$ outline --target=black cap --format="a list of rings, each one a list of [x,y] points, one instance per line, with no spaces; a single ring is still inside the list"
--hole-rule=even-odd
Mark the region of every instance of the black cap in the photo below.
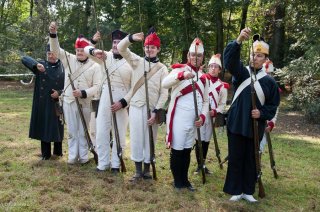
[[[121,40],[127,36],[128,34],[122,31],[117,29],[118,30],[114,30],[112,33],[112,41],[116,39],[119,40]]]
[[[264,41],[264,38],[259,35],[261,34],[255,34],[255,36],[254,34],[252,38],[254,42],[255,41],[257,40],[260,41]]]
[[[154,26],[150,26],[148,31],[147,35],[149,35],[153,33],[156,33],[156,30]]]

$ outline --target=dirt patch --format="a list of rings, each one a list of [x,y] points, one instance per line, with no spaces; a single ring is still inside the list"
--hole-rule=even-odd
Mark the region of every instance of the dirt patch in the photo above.
[[[281,107],[280,109],[276,125],[276,127],[273,132],[281,134],[283,133],[292,135],[307,136],[313,137],[320,138],[320,125],[310,124],[305,120],[304,115],[300,112],[295,111],[295,112],[289,111],[291,112],[285,111],[281,111]]]
[[[12,90],[10,91],[15,90],[32,90],[34,86],[34,82],[28,85],[24,85],[19,81],[4,81],[0,80],[0,90]]]

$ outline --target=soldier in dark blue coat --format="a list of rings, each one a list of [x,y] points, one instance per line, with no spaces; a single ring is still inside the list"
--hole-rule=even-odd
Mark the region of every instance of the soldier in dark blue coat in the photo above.
[[[57,156],[62,156],[62,142],[64,134],[64,127],[61,119],[60,119],[62,111],[59,106],[59,97],[64,87],[64,69],[60,61],[54,53],[50,51],[49,44],[47,47],[47,60],[37,61],[30,57],[26,56],[22,58],[22,63],[35,74],[36,78],[34,90],[32,109],[30,124],[29,137],[33,139],[41,140],[41,146],[42,160],[48,160],[51,156],[51,142],[54,142],[54,147],[53,154]]]
[[[261,140],[264,132],[266,120],[271,120],[275,114],[280,101],[280,97],[278,87],[274,79],[266,74],[262,64],[267,60],[269,53],[269,45],[263,41],[257,40],[253,42],[253,49],[254,55],[250,59],[250,66],[245,67],[240,60],[241,43],[249,38],[252,31],[248,28],[244,28],[236,40],[228,44],[224,52],[224,67],[229,70],[233,77],[233,83],[235,90],[232,103],[228,113],[227,132],[228,130],[228,147],[229,157],[227,175],[223,191],[234,196],[229,199],[233,201],[244,199],[250,202],[258,201],[252,196],[255,190],[255,184],[257,180],[255,161],[255,152],[253,134],[253,118],[257,119],[258,125],[259,139]],[[252,109],[251,92],[251,88],[250,84],[251,80],[250,76],[256,79],[254,86],[256,91],[256,105],[257,109]],[[255,76],[254,69],[257,71]]]

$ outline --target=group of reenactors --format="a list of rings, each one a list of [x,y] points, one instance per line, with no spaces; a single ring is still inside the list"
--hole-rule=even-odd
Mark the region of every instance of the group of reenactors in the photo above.
[[[177,190],[186,189],[195,191],[188,178],[192,147],[197,143],[195,150],[198,165],[195,169],[195,173],[203,171],[207,174],[212,174],[204,164],[213,131],[212,127],[218,114],[224,114],[229,85],[218,78],[223,66],[221,62],[221,54],[213,54],[207,65],[208,69],[207,73],[203,72],[204,45],[198,37],[191,43],[185,64],[173,64],[170,73],[167,67],[159,61],[158,55],[162,42],[153,27],[145,38],[143,33],[128,34],[120,30],[112,31],[112,48],[109,52],[97,47],[102,37],[98,31],[90,41],[80,35],[75,41],[75,54],[62,49],[59,43],[56,23],[52,22],[49,27],[49,43],[47,47],[47,60],[37,61],[30,57],[23,57],[22,61],[36,76],[29,137],[41,141],[41,160],[51,159],[51,142],[54,142],[53,156],[62,157],[63,123],[66,122],[68,133],[68,164],[85,164],[89,162],[88,140],[86,133],[86,126],[90,126],[90,135],[98,157],[96,171],[101,172],[109,170],[116,174],[122,171],[121,161],[126,145],[126,134],[129,126],[131,159],[135,165],[135,172],[130,181],[135,182],[155,178],[151,173],[150,164],[154,163],[154,146],[150,145],[150,138],[156,143],[158,128],[157,118],[167,103],[166,124],[166,146],[170,151],[170,167],[173,177],[173,187]],[[252,119],[257,120],[260,141],[263,136],[266,126],[269,131],[275,126],[273,121],[265,122],[275,116],[280,99],[277,85],[273,78],[268,75],[264,66],[269,54],[269,45],[260,39],[253,42],[252,55],[250,65],[246,68],[240,60],[241,43],[251,37],[251,29],[244,28],[237,39],[228,44],[224,52],[224,67],[232,74],[235,93],[228,114],[227,124],[228,144],[228,167],[224,191],[232,196],[231,201],[245,199],[250,202],[255,202],[253,195],[257,178],[254,153]],[[136,42],[143,42],[143,57],[131,52],[130,45]],[[250,82],[254,77],[257,105],[252,109]],[[85,119],[83,123],[80,112]],[[168,95],[170,89],[170,100]]]

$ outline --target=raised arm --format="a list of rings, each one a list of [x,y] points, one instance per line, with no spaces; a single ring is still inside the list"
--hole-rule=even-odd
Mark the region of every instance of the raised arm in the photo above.
[[[162,86],[167,89],[169,89],[174,86],[180,83],[181,81],[190,79],[194,77],[195,76],[188,68],[188,66],[182,66],[184,67],[174,69],[171,71],[169,75],[164,78],[162,82]],[[173,67],[176,67],[178,65],[173,65]]]
[[[55,22],[51,22],[49,26],[49,30],[50,34],[49,39],[50,46],[50,50],[54,52],[57,56],[64,64],[66,63],[65,50],[61,48],[60,47],[57,34],[57,30],[58,28],[56,23]],[[69,56],[71,58],[75,60],[76,60],[76,56],[67,52],[67,53]]]
[[[141,57],[130,51],[129,46],[134,42],[143,41],[144,37],[144,35],[142,31],[141,33],[137,33],[132,35],[128,35],[128,36],[121,40],[117,46],[117,48],[120,54],[128,63],[133,69],[134,70],[135,70]]]
[[[237,39],[233,41],[228,44],[224,51],[223,58],[224,56],[224,67],[237,79],[242,76],[242,71],[244,71],[244,68],[242,63],[240,60],[241,45],[243,41],[247,40],[250,38],[251,30],[248,28],[246,28],[242,30]]]

